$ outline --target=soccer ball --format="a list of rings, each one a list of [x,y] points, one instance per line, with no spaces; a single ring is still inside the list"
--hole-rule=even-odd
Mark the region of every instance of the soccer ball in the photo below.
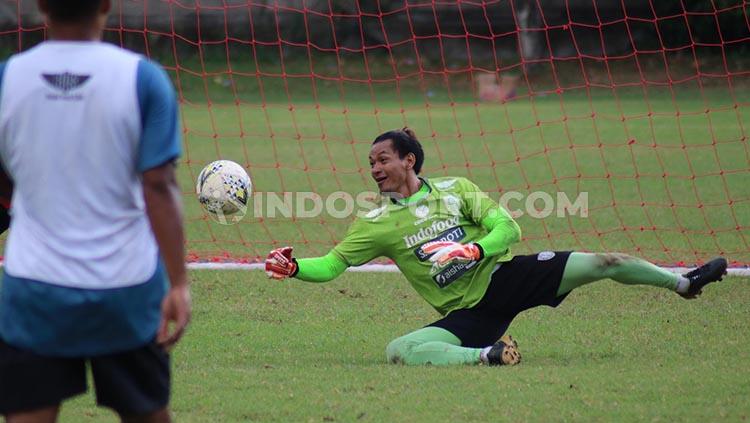
[[[241,165],[228,160],[217,160],[204,167],[197,178],[196,189],[199,201],[208,215],[223,224],[230,224],[239,222],[245,215],[250,194],[252,193],[252,181]]]

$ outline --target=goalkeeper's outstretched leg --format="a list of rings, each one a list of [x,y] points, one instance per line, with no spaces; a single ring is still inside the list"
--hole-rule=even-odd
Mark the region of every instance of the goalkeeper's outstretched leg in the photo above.
[[[620,283],[632,285],[648,285],[673,290],[683,297],[689,299],[695,298],[702,293],[703,287],[710,283],[720,281],[726,273],[727,263],[724,258],[716,258],[697,268],[683,275],[673,273],[639,258],[619,253],[586,253],[574,252],[569,255],[558,291],[558,295],[563,295],[583,285],[603,279],[611,279]]]
[[[511,263],[503,263],[493,277],[505,284],[492,285],[479,307],[456,311],[426,327],[405,335],[390,342],[386,350],[388,362],[409,365],[442,365],[465,364],[512,365],[520,363],[521,359],[517,342],[505,333],[514,316],[522,310],[542,305],[558,305],[571,290],[592,282],[608,279],[628,285],[649,285],[674,291],[686,298],[695,298],[708,283],[719,281],[726,272],[727,262],[722,258],[717,258],[683,275],[673,273],[642,259],[619,253],[568,253],[567,260],[564,254],[544,252],[534,256],[521,257]],[[514,296],[518,291],[502,289],[516,280],[524,281],[523,285],[537,286],[536,292],[544,292],[543,286],[550,286],[554,293],[555,279],[560,282],[554,298],[543,295],[529,303]],[[486,347],[489,339],[501,335],[500,340]],[[533,281],[544,281],[538,284]]]

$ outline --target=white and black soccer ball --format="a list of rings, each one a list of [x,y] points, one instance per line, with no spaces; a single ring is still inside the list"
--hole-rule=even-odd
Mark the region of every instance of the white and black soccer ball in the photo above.
[[[197,178],[196,189],[199,201],[205,211],[219,222],[226,224],[236,223],[245,215],[249,198],[252,193],[252,181],[243,167],[233,161],[225,160],[219,160],[208,164],[201,171]]]

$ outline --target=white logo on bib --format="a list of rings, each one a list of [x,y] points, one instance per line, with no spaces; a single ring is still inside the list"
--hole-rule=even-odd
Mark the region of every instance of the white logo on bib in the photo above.
[[[538,261],[546,261],[552,259],[555,255],[555,253],[551,251],[544,251],[539,253],[538,253],[537,257]]]

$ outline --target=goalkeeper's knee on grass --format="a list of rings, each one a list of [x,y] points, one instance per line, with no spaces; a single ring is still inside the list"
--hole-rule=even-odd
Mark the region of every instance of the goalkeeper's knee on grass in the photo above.
[[[405,364],[406,359],[415,345],[419,343],[411,342],[403,337],[401,337],[389,342],[386,348],[386,357],[388,362],[394,364]]]
[[[520,361],[520,355],[517,351],[517,344],[509,337],[500,339],[502,341],[508,339],[506,343],[499,342],[485,349],[461,347],[461,340],[449,331],[438,327],[429,326],[398,338],[390,342],[386,349],[386,355],[389,363],[411,365],[475,365],[483,363],[491,365],[516,364]]]
[[[441,328],[428,326],[395,339],[389,343],[386,349],[386,355],[388,362],[395,364],[416,365],[432,364],[437,365],[460,364],[477,364],[479,359],[479,349],[460,347],[461,341],[449,331]]]

